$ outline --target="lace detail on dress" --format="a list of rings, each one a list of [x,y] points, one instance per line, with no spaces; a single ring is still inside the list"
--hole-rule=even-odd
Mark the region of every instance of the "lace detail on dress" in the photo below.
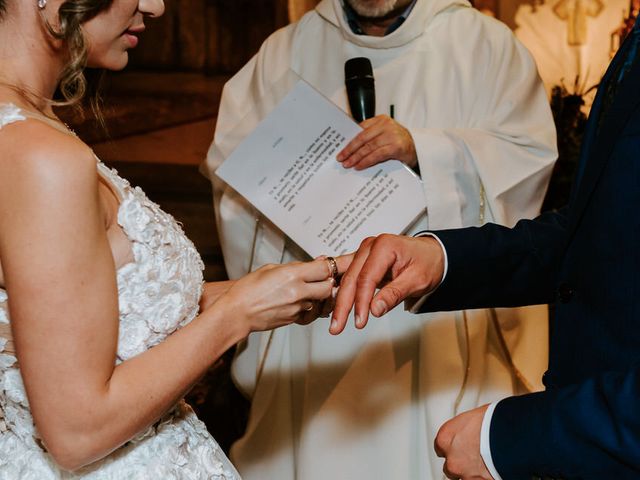
[[[0,454],[0,479],[65,479],[77,478],[97,480],[144,479],[196,479],[234,480],[239,478],[236,471],[188,405],[181,402],[157,423],[110,455],[72,475],[59,470],[51,458],[40,446],[37,430],[33,423],[18,364],[13,356],[2,353],[6,342],[0,339]],[[185,235],[180,225],[156,204],[149,200],[141,189],[132,187],[114,171],[98,161],[98,173],[118,191],[121,201],[118,212],[118,222],[133,245],[134,261],[120,268],[117,273],[120,321],[117,363],[127,360],[158,344],[174,331],[192,321],[198,313],[203,281],[203,263],[193,244]],[[18,109],[0,105],[0,127],[23,118]],[[0,323],[10,323],[7,293],[0,288]]]
[[[190,322],[198,313],[203,281],[202,274],[204,265],[197,251],[173,217],[161,210],[158,205],[149,200],[139,187],[132,187],[114,171],[99,162],[98,170],[119,192],[122,198],[117,221],[131,241],[135,261],[120,268],[117,275],[118,279],[120,322],[118,353],[119,360],[123,361],[136,355],[157,344],[178,328]]]
[[[0,104],[0,128],[12,123],[27,119],[21,113],[19,108],[12,104]]]

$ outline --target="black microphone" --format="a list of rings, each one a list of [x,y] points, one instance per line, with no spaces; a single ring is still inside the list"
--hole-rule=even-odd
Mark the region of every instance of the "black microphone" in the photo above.
[[[375,116],[375,86],[372,65],[369,59],[365,57],[358,57],[347,60],[345,64],[345,81],[350,108],[353,118],[359,123],[366,119]]]

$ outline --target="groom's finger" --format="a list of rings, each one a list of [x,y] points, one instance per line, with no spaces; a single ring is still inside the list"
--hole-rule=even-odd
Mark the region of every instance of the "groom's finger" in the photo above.
[[[342,332],[345,326],[355,298],[356,284],[361,268],[365,261],[369,253],[370,245],[373,243],[374,237],[363,240],[359,248],[341,279],[334,310],[332,316],[332,320],[330,328],[330,333],[336,335]]]
[[[340,276],[344,274],[347,270],[355,257],[355,253],[350,253],[352,254],[342,255],[334,258],[336,262],[338,269],[338,275]]]
[[[397,258],[392,242],[389,242],[390,237],[386,235],[381,235],[372,244],[369,255],[362,267],[357,282],[355,296],[355,304],[356,326],[361,329],[367,324],[370,310],[378,317],[390,310],[389,306],[378,305],[379,300],[373,300],[376,289],[382,284],[394,265]]]
[[[371,305],[371,312],[375,317],[380,317],[394,308],[411,294],[414,282],[410,270],[405,270],[396,278],[380,289],[373,299]]]

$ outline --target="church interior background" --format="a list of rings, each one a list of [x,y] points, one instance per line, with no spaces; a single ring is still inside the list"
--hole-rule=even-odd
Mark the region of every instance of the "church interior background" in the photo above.
[[[104,82],[106,132],[89,116],[83,118],[71,111],[61,113],[106,163],[116,168],[134,184],[141,185],[150,197],[179,220],[202,254],[206,265],[205,278],[210,281],[226,278],[215,228],[209,181],[198,172],[212,138],[222,86],[258,49],[263,40],[275,30],[299,18],[316,4],[316,0],[180,0],[167,2],[165,17],[149,23],[147,32],[125,72],[109,75]],[[567,198],[582,129],[597,85],[609,62],[640,11],[640,0],[475,0],[475,7],[507,24],[532,53],[549,96],[557,125],[560,156],[545,208],[558,207]],[[228,374],[232,352],[228,352],[194,390],[189,398],[225,450],[243,431],[248,404],[233,387]],[[216,415],[224,409],[226,415]]]

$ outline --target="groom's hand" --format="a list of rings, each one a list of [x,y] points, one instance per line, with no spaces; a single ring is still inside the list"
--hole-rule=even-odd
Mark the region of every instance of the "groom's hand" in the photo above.
[[[443,470],[448,479],[479,480],[494,480],[482,459],[480,451],[480,437],[482,424],[488,405],[483,406],[463,413],[446,422],[440,429],[435,440],[435,450],[438,456],[445,458]]]
[[[338,334],[343,331],[351,308],[355,304],[356,328],[363,328],[366,324],[370,313],[379,318],[408,297],[419,297],[433,290],[441,282],[444,272],[444,253],[438,241],[432,237],[408,237],[384,234],[380,236],[365,239],[356,253],[349,267],[341,280],[330,329],[331,334]],[[381,287],[380,291],[374,296],[375,290]]]

